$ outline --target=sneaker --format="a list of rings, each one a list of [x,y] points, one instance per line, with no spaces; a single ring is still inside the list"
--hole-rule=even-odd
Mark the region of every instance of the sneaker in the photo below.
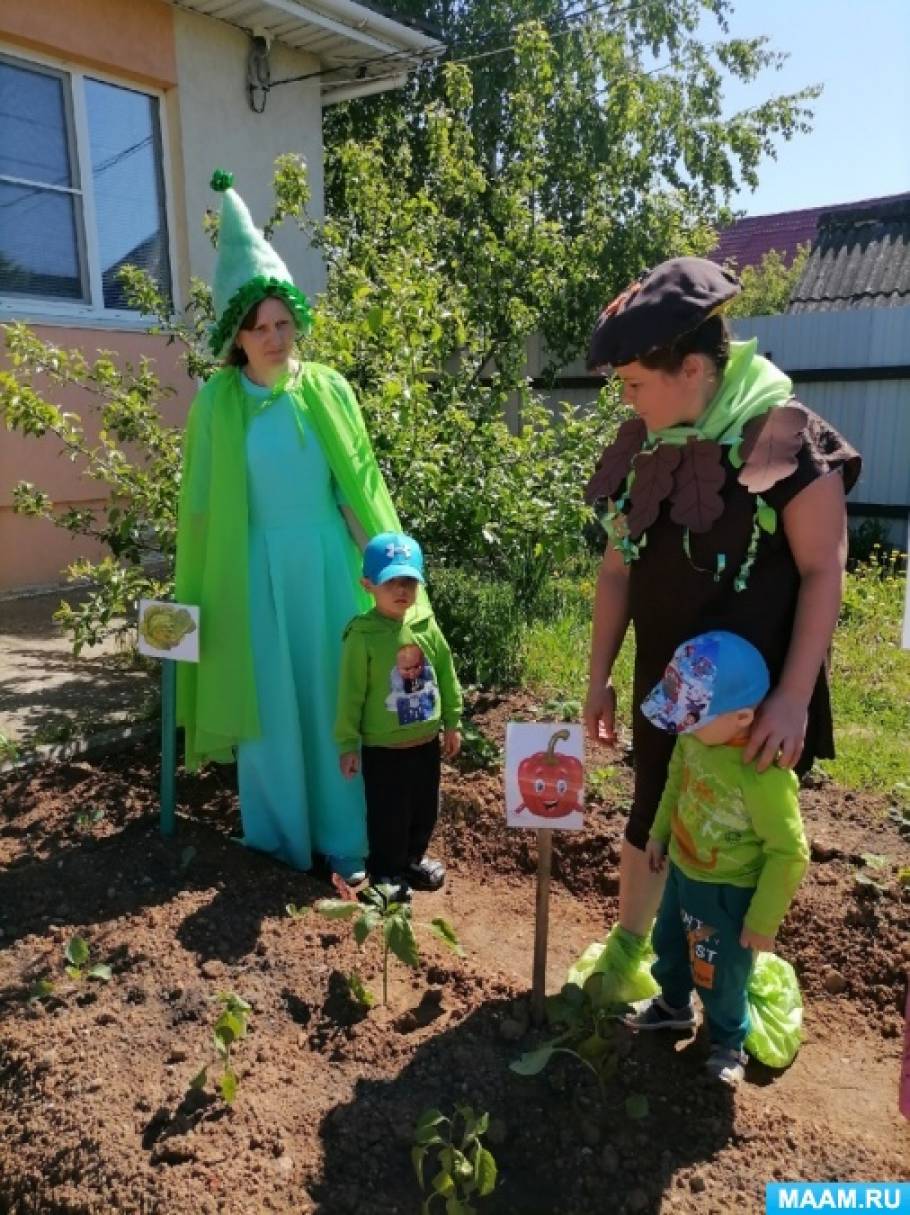
[[[328,861],[331,872],[336,873],[346,882],[350,885],[355,886],[360,884],[366,880],[366,873],[362,859],[358,858],[335,857],[329,856]]]
[[[411,889],[407,882],[400,877],[380,875],[370,877],[370,884],[365,890],[358,893],[358,897],[361,902],[370,902],[370,891],[377,887],[382,887],[392,901],[400,903],[410,903],[412,895]]]
[[[744,1078],[747,1056],[744,1051],[715,1045],[711,1050],[706,1065],[706,1069],[709,1075],[716,1080],[730,1087],[735,1087]]]
[[[625,1023],[635,1030],[689,1030],[696,1026],[695,1009],[691,1002],[681,1008],[673,1008],[661,996],[657,996],[624,1019]]]
[[[404,877],[412,888],[423,891],[435,891],[441,888],[445,880],[445,869],[441,861],[426,856],[410,862],[405,870]]]

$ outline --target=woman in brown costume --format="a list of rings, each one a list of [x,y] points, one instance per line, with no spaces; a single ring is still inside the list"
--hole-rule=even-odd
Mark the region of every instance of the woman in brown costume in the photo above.
[[[660,678],[675,648],[688,637],[712,629],[726,629],[744,636],[762,652],[772,674],[772,690],[756,717],[743,758],[763,769],[773,762],[806,771],[814,759],[834,756],[826,659],[840,604],[846,553],[845,494],[859,477],[860,457],[829,425],[794,399],[790,379],[756,352],[756,342],[733,343],[719,311],[740,289],[734,278],[715,264],[699,258],[677,258],[647,273],[604,309],[593,332],[588,367],[617,374],[636,417],[624,423],[603,454],[586,493],[608,536],[595,594],[589,688],[584,711],[588,737],[606,742],[615,738],[615,698],[610,674],[630,621],[636,646],[632,717],[636,789],[621,856],[619,922],[594,968],[619,978],[639,968],[662,891],[662,877],[650,873],[643,851],[663,787],[674,738],[651,725],[640,713],[640,702]],[[621,999],[639,995],[615,989]]]

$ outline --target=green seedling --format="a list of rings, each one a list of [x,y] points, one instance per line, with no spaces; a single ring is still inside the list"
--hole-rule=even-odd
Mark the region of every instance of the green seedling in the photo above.
[[[366,986],[355,970],[347,978],[347,986],[352,999],[361,1007],[368,1010],[376,1004],[376,997],[370,988]]]
[[[0,763],[7,762],[15,762],[19,757],[19,749],[15,742],[4,733],[0,733]]]
[[[52,981],[46,977],[35,980],[28,989],[27,998],[29,1002],[36,1002],[51,997],[54,992],[54,985]]]
[[[502,754],[501,749],[476,726],[471,721],[465,721],[462,730],[462,742],[459,759],[462,766],[474,770],[478,769],[485,770],[495,769],[501,762]]]
[[[222,1098],[226,1104],[231,1105],[236,1097],[239,1079],[232,1065],[232,1051],[235,1043],[246,1036],[251,1005],[234,993],[218,993],[217,1000],[222,1007],[213,1029],[213,1043],[222,1071],[216,1083]],[[190,1082],[190,1089],[202,1091],[205,1087],[208,1077],[208,1065],[204,1065]]]
[[[566,722],[576,722],[581,719],[582,707],[581,701],[573,699],[554,698],[547,701],[542,708],[542,715],[545,719]]]
[[[80,812],[76,814],[75,821],[77,828],[84,831],[90,830],[92,826],[96,825],[102,821],[104,817],[104,810],[97,808],[91,808]]]
[[[454,1117],[450,1119],[437,1109],[426,1110],[419,1118],[415,1128],[415,1143],[411,1150],[411,1158],[422,1192],[427,1190],[424,1174],[425,1159],[432,1153],[436,1157],[437,1171],[429,1182],[430,1191],[421,1206],[421,1215],[432,1215],[435,1200],[440,1198],[446,1215],[474,1215],[476,1209],[468,1200],[475,1197],[484,1198],[493,1192],[497,1178],[497,1167],[493,1155],[480,1140],[489,1127],[489,1113],[476,1114],[471,1106],[456,1104]]]
[[[289,917],[293,919],[302,919],[309,914],[310,908],[305,905],[298,905],[292,902],[288,902],[285,909]]]
[[[611,765],[595,767],[586,773],[586,785],[589,795],[599,801],[603,800],[610,785],[615,775],[615,768]]]
[[[68,943],[64,952],[65,959],[68,964],[65,968],[68,977],[77,982],[88,979],[106,982],[110,981],[112,977],[112,972],[109,965],[101,963],[90,964],[90,949],[84,938],[75,935]]]
[[[389,954],[393,954],[412,969],[418,966],[419,952],[415,935],[410,904],[396,900],[397,887],[390,885],[370,886],[360,894],[360,902],[343,899],[323,899],[316,903],[316,911],[328,918],[353,920],[353,932],[358,945],[363,945],[374,929],[381,928],[382,942],[382,1004],[387,1006]],[[464,956],[453,927],[445,920],[437,916],[431,923],[422,925],[456,954]]]
[[[854,876],[854,883],[858,894],[875,898],[879,898],[883,896],[885,892],[884,886],[865,873],[859,873]]]
[[[553,1058],[561,1054],[570,1056],[589,1071],[596,1081],[603,1111],[608,1109],[607,1085],[616,1073],[618,1065],[617,1036],[617,1019],[626,1006],[605,1004],[602,999],[603,975],[594,973],[582,988],[574,984],[566,984],[558,995],[547,999],[546,1011],[549,1024],[562,1029],[557,1037],[526,1053],[510,1065],[510,1069],[519,1075],[534,1076],[543,1071]],[[649,1103],[644,1095],[632,1094],[624,1102],[624,1113],[632,1120],[647,1116]]]

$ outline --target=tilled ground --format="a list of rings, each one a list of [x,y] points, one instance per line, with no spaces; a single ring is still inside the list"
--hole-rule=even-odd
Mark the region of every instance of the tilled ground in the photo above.
[[[468,956],[457,960],[417,927],[423,958],[415,973],[394,962],[389,1006],[363,1013],[348,994],[352,971],[379,991],[378,944],[357,948],[346,923],[287,913],[330,892],[323,881],[284,868],[232,842],[239,826],[230,769],[180,783],[180,836],[165,842],[156,830],[156,755],[142,749],[104,760],[52,766],[5,778],[0,793],[0,1212],[289,1213],[416,1215],[421,1200],[408,1155],[420,1112],[465,1101],[493,1115],[488,1141],[499,1165],[499,1186],[480,1209],[504,1215],[593,1215],[608,1212],[761,1212],[765,1181],[777,1179],[905,1179],[909,1138],[896,1103],[907,964],[908,896],[898,872],[910,863],[910,843],[886,803],[826,785],[805,790],[802,802],[815,860],[781,935],[781,952],[796,964],[806,1000],[807,1040],[791,1070],[778,1077],[754,1064],[738,1093],[719,1092],[702,1078],[703,1041],[618,1038],[621,1062],[603,1110],[574,1060],[564,1059],[533,1080],[514,1075],[507,1064],[541,1037],[529,1028],[526,995],[533,934],[535,836],[505,829],[498,773],[448,771],[437,844],[450,869],[445,891],[414,898],[416,922],[442,914],[455,925]],[[598,777],[585,831],[556,837],[549,984],[557,989],[570,961],[615,918],[616,869],[631,777],[620,756],[590,758]],[[234,1050],[241,1085],[233,1107],[187,1086],[204,1063],[213,1063],[211,1036],[218,992],[236,991],[253,1006],[249,1034]],[[67,979],[63,951],[76,933],[114,973],[109,983]],[[535,711],[527,696],[478,705],[478,723],[498,741],[507,718]],[[624,1098],[646,1095],[648,1117],[629,1121]],[[54,981],[50,996],[29,1001],[29,990],[42,977]]]

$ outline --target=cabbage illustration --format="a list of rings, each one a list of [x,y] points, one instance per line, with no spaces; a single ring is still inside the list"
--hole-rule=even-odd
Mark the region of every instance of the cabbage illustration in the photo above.
[[[169,650],[177,647],[185,636],[196,629],[191,614],[184,608],[165,605],[157,605],[149,608],[141,619],[139,630],[145,641],[154,648],[162,650]]]

